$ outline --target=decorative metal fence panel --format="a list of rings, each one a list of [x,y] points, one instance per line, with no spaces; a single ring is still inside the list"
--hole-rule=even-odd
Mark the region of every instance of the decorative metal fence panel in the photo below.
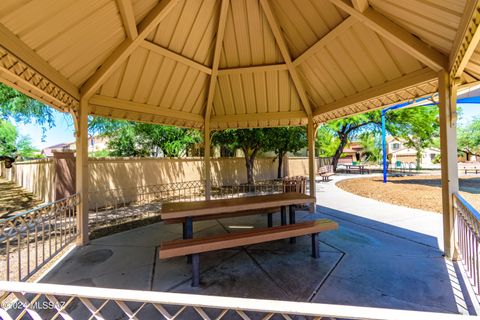
[[[298,302],[252,299],[146,291],[112,289],[33,283],[24,283],[0,282],[0,290],[12,293],[0,303],[0,315],[4,320],[19,319],[110,319],[185,319],[191,320],[228,319],[350,319],[383,320],[413,319],[432,320],[442,320],[479,319],[475,317],[452,314],[399,310],[391,309],[360,307]]]
[[[467,274],[470,279],[474,291],[478,296],[480,293],[480,275],[479,260],[480,228],[480,213],[476,210],[462,197],[458,194],[455,194],[455,232],[456,242],[463,265]]]
[[[5,280],[15,280],[22,281],[28,278],[74,240],[77,234],[76,223],[76,207],[79,199],[77,194],[71,196],[4,219],[0,219],[0,279]]]
[[[205,181],[199,180],[176,183],[146,186],[141,186],[136,188],[120,189],[98,190],[89,193],[91,199],[98,199],[90,201],[89,224],[91,230],[117,225],[126,222],[158,217],[160,212],[162,203],[169,202],[187,202],[205,200]],[[215,184],[212,185],[211,199],[220,199],[244,197],[266,194],[270,194],[295,191],[306,193],[306,177],[290,177],[288,178],[264,181],[260,181],[253,184],[225,185]],[[98,197],[98,193],[102,193],[102,197]]]

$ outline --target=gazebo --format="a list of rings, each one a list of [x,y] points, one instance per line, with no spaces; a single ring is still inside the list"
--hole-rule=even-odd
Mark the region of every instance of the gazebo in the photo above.
[[[88,244],[87,167],[88,115],[201,129],[204,133],[206,198],[210,189],[210,139],[212,131],[230,128],[248,128],[286,126],[307,126],[310,182],[310,194],[315,195],[314,139],[317,125],[332,120],[438,94],[440,109],[444,238],[445,256],[456,258],[454,234],[454,194],[459,190],[456,143],[456,90],[478,84],[480,77],[480,29],[480,2],[475,0],[300,0],[159,0],[31,1],[5,0],[0,5],[0,81],[73,117],[76,130],[76,189],[80,196],[78,207],[78,245]]]

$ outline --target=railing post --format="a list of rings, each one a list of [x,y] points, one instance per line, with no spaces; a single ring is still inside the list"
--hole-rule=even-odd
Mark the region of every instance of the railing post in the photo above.
[[[439,72],[439,85],[438,83],[439,99],[440,127],[441,157],[442,198],[443,216],[444,242],[444,248],[445,256],[451,259],[457,259],[457,254],[455,249],[454,222],[454,193],[458,192],[459,188],[458,177],[457,151],[456,130],[456,122],[457,118],[456,105],[457,86],[446,71]]]
[[[77,245],[85,245],[89,242],[88,235],[88,182],[89,178],[88,169],[88,107],[89,109],[88,101],[81,98],[78,111],[72,114],[75,123],[76,135],[76,191],[80,196],[77,208]]]

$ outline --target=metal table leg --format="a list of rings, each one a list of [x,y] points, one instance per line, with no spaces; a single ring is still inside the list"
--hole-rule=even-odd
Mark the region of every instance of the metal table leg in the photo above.
[[[289,216],[290,224],[295,224],[296,222],[296,218],[295,205],[290,205],[289,208]],[[296,237],[291,237],[290,239],[290,243],[296,243]]]
[[[270,229],[273,225],[273,217],[272,213],[268,213],[267,220],[268,221],[267,224]]]
[[[281,225],[285,225],[287,224],[286,213],[286,208],[285,206],[281,206]]]
[[[188,217],[185,219],[184,226],[184,239],[192,239],[193,237],[193,221],[192,217]],[[187,263],[190,264],[192,263],[192,257],[193,256],[189,255],[187,257]]]

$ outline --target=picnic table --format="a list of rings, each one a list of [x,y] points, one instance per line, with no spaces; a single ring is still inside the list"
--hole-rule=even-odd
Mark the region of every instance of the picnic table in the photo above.
[[[193,222],[194,218],[211,217],[215,219],[219,218],[223,215],[227,216],[239,212],[251,212],[254,210],[258,213],[265,213],[260,209],[265,209],[281,207],[282,217],[282,224],[284,224],[286,207],[290,207],[290,219],[295,221],[295,212],[294,205],[311,204],[315,202],[315,197],[295,192],[287,193],[264,195],[237,198],[213,200],[206,200],[190,202],[170,203],[163,204],[160,213],[161,219],[167,222],[169,220],[184,219],[184,238],[188,239],[193,237]],[[269,226],[271,223],[271,217],[269,212]]]
[[[163,205],[160,214],[161,218],[166,222],[171,221],[183,223],[183,239],[162,242],[159,251],[159,258],[162,259],[187,255],[189,263],[192,263],[192,286],[196,287],[200,285],[200,277],[199,254],[205,252],[284,239],[290,238],[290,243],[295,243],[296,237],[310,234],[312,243],[312,258],[319,258],[319,252],[317,238],[319,232],[338,229],[338,223],[327,219],[301,222],[297,224],[295,220],[295,205],[315,203],[315,197],[296,192],[288,192],[286,193],[254,196],[239,198],[176,203],[167,203]],[[252,212],[258,214],[268,212],[268,228],[258,228],[245,232],[222,234],[193,239],[193,221],[205,218],[216,219],[233,215],[231,213],[252,214]],[[272,226],[272,213],[268,209],[281,207],[281,226]],[[290,207],[290,225],[286,223],[286,206]]]
[[[346,165],[346,172],[349,173],[357,172],[361,174],[368,173],[369,170],[364,167],[366,166],[362,165]]]

